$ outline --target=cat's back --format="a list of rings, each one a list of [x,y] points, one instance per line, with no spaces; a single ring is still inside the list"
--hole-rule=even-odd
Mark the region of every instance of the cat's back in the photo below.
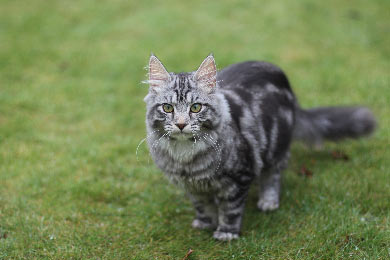
[[[230,100],[234,99],[239,106],[246,105],[253,106],[258,106],[259,102],[262,109],[272,108],[274,109],[279,106],[283,106],[287,108],[294,109],[296,101],[295,97],[291,89],[288,79],[282,70],[277,66],[267,62],[255,61],[248,61],[231,65],[218,72],[217,79],[221,92],[225,94],[231,106],[234,106]]]
[[[277,66],[273,64],[267,62],[259,61],[247,61],[231,65],[219,71],[217,75],[217,79],[221,88],[229,89],[240,88],[244,87],[249,90],[257,90],[262,89],[268,84],[272,84],[277,88],[281,90],[286,90],[292,92],[287,78],[283,71]]]

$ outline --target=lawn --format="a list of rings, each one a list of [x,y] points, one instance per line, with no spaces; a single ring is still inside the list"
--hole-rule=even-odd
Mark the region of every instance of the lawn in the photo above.
[[[0,259],[182,259],[191,248],[190,259],[390,259],[390,254],[390,72],[390,0],[272,1],[123,1],[2,0],[0,6]],[[273,213],[260,213],[256,208],[256,195],[252,192],[248,200],[241,239],[227,243],[214,241],[209,231],[193,230],[190,225],[194,212],[183,192],[169,183],[149,158],[146,145],[141,145],[136,158],[136,147],[145,136],[145,109],[143,98],[147,92],[147,86],[140,83],[145,77],[148,58],[152,50],[171,71],[187,71],[196,69],[205,56],[213,52],[219,68],[245,60],[265,60],[279,65],[285,70],[302,106],[362,104],[371,108],[378,119],[379,126],[372,138],[327,145],[321,150],[312,151],[297,143],[293,144],[290,165],[284,176],[281,208]],[[336,158],[334,151],[345,154],[348,158]],[[301,174],[303,166],[308,170]]]

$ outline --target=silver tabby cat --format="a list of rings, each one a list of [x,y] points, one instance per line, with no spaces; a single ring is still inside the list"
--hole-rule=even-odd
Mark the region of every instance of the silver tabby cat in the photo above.
[[[209,228],[214,230],[213,238],[226,241],[239,237],[245,202],[251,182],[258,184],[258,208],[263,211],[270,211],[278,208],[281,188],[281,173],[287,164],[290,144],[293,138],[300,139],[318,147],[323,140],[337,140],[350,137],[355,138],[369,134],[375,129],[375,119],[370,111],[363,107],[328,107],[305,110],[300,108],[284,73],[277,66],[264,62],[251,61],[232,65],[218,72],[212,54],[202,62],[197,71],[186,73],[169,73],[155,55],[151,55],[149,63],[149,91],[145,99],[147,106],[146,124],[148,136],[147,141],[151,155],[155,163],[172,182],[184,188],[193,203],[196,213],[192,226],[199,229]]]

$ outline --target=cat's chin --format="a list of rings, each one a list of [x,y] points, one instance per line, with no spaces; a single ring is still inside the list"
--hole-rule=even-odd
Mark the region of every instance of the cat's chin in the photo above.
[[[183,133],[179,133],[177,134],[173,134],[170,136],[170,140],[175,141],[189,141],[194,142],[195,140],[193,135],[191,134]]]

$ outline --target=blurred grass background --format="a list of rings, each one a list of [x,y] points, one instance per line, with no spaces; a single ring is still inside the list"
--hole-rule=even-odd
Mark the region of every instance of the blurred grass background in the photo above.
[[[83,0],[79,1],[2,0],[0,4],[0,259],[182,259],[190,247],[194,251],[188,259],[390,259],[390,156],[389,145],[390,2],[386,0],[274,1],[102,1]],[[378,118],[379,130],[369,139],[326,145],[323,151],[311,151],[294,143],[290,166],[285,175],[281,208],[274,213],[264,214],[256,210],[254,193],[248,200],[241,240],[230,243],[215,242],[208,231],[193,230],[190,226],[193,211],[183,192],[170,185],[149,159],[145,144],[140,147],[138,162],[135,153],[137,145],[145,136],[143,99],[148,87],[140,83],[145,77],[145,67],[152,50],[172,72],[195,70],[206,55],[213,51],[219,68],[245,60],[265,60],[281,66],[286,72],[302,106],[362,104],[371,107]],[[330,155],[335,148],[349,155],[349,161],[336,160]],[[303,165],[313,172],[312,178],[301,177],[298,173]]]

